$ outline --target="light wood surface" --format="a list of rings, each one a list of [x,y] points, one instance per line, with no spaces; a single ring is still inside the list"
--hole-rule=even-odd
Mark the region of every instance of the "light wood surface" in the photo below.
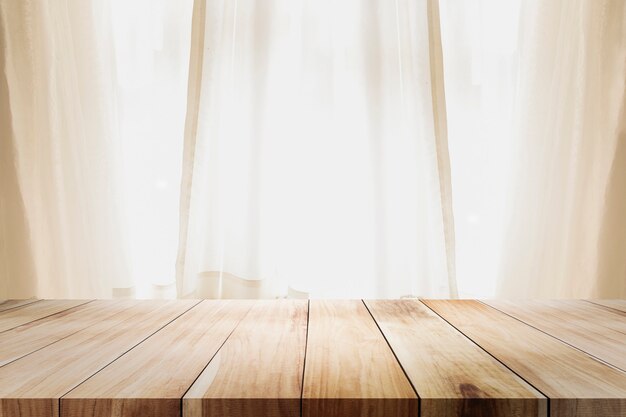
[[[626,300],[616,299],[596,299],[592,300],[588,300],[588,302],[614,309],[622,312],[626,312]]]
[[[197,300],[180,300],[176,301],[143,301],[128,309],[102,320],[96,324],[0,368],[0,417],[43,417],[58,416],[59,408],[59,398],[184,312],[196,304]]]
[[[271,301],[258,301],[228,339],[184,397],[184,417],[207,417],[211,416],[230,417],[299,417],[307,327],[307,300],[273,300]]]
[[[593,300],[496,302],[429,300],[336,301],[276,300],[181,300],[163,301],[133,300],[59,301],[41,300],[0,311],[0,322],[11,328],[0,333],[0,417],[350,417],[354,416],[417,417],[626,417],[626,372],[622,371],[626,333],[624,312]]]
[[[0,300],[0,312],[18,307],[36,302],[39,300],[35,299],[23,299],[21,300]]]
[[[0,367],[53,343],[99,322],[104,319],[132,306],[137,304],[137,301],[125,300],[114,301],[106,300],[97,300],[61,312],[23,325],[7,331],[0,333]]]
[[[311,300],[309,310],[309,324],[302,406],[302,416],[307,417],[401,417],[418,415],[418,401],[415,393],[377,326],[362,301],[333,301]]]
[[[514,417],[547,416],[547,401],[545,397],[452,327],[417,300],[394,300],[372,301],[367,300],[366,304],[381,329],[420,397],[420,417],[488,417],[505,416]]]
[[[626,413],[626,373],[605,364],[547,334],[478,301],[422,300],[425,304],[549,398],[550,417],[623,417]]]
[[[580,300],[536,301],[516,301],[491,300],[483,302],[561,340],[626,372],[626,313],[608,309]]]
[[[134,417],[142,414],[151,417],[171,417],[180,412],[180,400],[198,376],[251,307],[251,302],[206,300],[180,316],[151,337],[137,346],[63,397],[61,401],[62,416],[71,417]]]
[[[0,332],[12,329],[17,327],[72,308],[89,302],[89,300],[41,300],[41,301],[24,305],[18,308],[11,309],[0,312]]]

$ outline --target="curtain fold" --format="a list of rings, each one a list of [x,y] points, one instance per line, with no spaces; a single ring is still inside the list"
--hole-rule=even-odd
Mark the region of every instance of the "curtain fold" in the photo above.
[[[189,292],[184,289],[184,277],[185,257],[187,250],[188,233],[192,183],[194,176],[194,156],[196,149],[196,139],[198,131],[200,96],[202,89],[204,56],[205,48],[204,44],[206,17],[206,1],[194,1],[193,6],[190,48],[188,88],[184,134],[183,157],[180,199],[179,234],[176,267],[176,286],[178,295],[184,295]]]
[[[319,297],[395,297],[415,295],[448,297],[455,294],[453,225],[445,131],[445,107],[440,44],[436,1],[359,2],[301,1],[197,0],[194,11],[181,201],[181,219],[177,277],[179,296],[235,297],[252,292],[259,297],[293,295]]]
[[[28,298],[35,294],[36,282],[35,266],[30,247],[28,226],[24,213],[24,203],[18,181],[13,130],[7,77],[3,70],[0,80],[0,174],[2,189],[0,193],[0,274],[1,280],[0,297]],[[0,48],[0,68],[5,68],[6,58],[6,45],[2,44]]]
[[[613,298],[617,297],[626,298],[626,242],[626,224],[624,224],[624,213],[626,213],[626,167],[626,93],[623,94],[621,109],[618,117],[619,123],[617,130],[617,141],[606,189],[605,207],[599,234],[597,273],[592,294],[598,297]]]
[[[508,238],[501,233],[505,228],[507,192],[514,180],[510,168],[514,143],[522,138],[514,137],[513,118],[516,113],[514,106],[518,88],[520,5],[523,0],[474,0],[468,1],[440,0],[440,9],[446,102],[448,147],[450,157],[454,218],[456,274],[460,296],[464,298],[493,297],[496,293],[503,242]]]
[[[434,129],[437,157],[437,169],[440,186],[441,203],[447,265],[448,284],[451,298],[458,298],[458,290],[456,280],[456,267],[454,218],[453,211],[450,157],[448,147],[447,116],[444,81],[444,72],[440,22],[439,0],[428,0],[427,6],[428,18],[429,52]]]
[[[119,119],[119,134],[121,145],[124,200],[123,216],[129,255],[129,266],[134,295],[140,297],[176,297],[175,269],[178,238],[180,184],[181,180],[184,124],[185,120],[191,33],[192,0],[109,0],[112,16],[115,59],[112,67],[116,75],[116,97]]]

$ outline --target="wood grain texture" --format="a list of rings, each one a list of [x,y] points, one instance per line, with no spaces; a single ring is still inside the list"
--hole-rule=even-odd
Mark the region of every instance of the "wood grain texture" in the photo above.
[[[615,310],[611,310],[580,300],[528,301],[514,301],[491,300],[483,302],[563,341],[626,372],[626,314]]]
[[[199,302],[194,300],[178,300],[176,301],[138,301],[136,305],[117,314],[103,319],[96,324],[0,368],[0,417],[41,417],[58,416],[59,398],[178,316]]]
[[[42,300],[35,303],[31,303],[17,308],[4,311],[0,313],[0,332],[6,331],[17,327],[72,308],[89,302],[89,300]]]
[[[419,404],[422,417],[546,416],[542,394],[549,396],[550,417],[626,417],[626,373],[618,369],[624,356],[626,313],[588,301],[490,302],[491,306],[475,301],[310,301],[310,311],[306,300],[274,301],[162,301],[108,300],[94,301],[59,310],[55,303],[43,300],[10,308],[0,313],[9,323],[27,322],[0,333],[0,417],[181,417],[235,416],[242,417],[325,416],[417,416]],[[411,383],[422,398],[418,400]]]
[[[20,326],[10,330],[0,333],[0,367],[20,358],[97,323],[102,320],[138,303],[136,301],[126,300],[98,300],[81,305],[41,319]]]
[[[1,300],[0,303],[0,312],[18,307],[26,305],[31,304],[38,301],[37,299],[23,299],[21,300]]]
[[[547,402],[546,398],[417,300],[391,300],[369,301],[365,302],[420,397],[420,417],[494,417],[498,416],[519,417],[547,417]]]
[[[240,321],[250,309],[252,302],[242,301],[225,301],[205,300],[173,321],[154,335],[138,345],[124,355],[70,392],[61,399],[61,417],[177,417],[181,415],[181,398],[192,384]]]
[[[592,300],[588,300],[588,302],[592,303],[613,309],[618,310],[622,312],[626,312],[626,300],[618,299],[596,299]]]
[[[576,349],[493,308],[477,301],[421,300],[428,306],[483,348],[543,393],[550,398],[550,417],[622,417],[626,415],[626,373],[605,364]]]
[[[240,323],[184,397],[183,404],[184,417],[207,417],[211,416],[230,417],[299,417],[307,326],[307,300],[273,300],[271,301],[258,301]]]
[[[405,417],[418,415],[418,401],[415,393],[383,336],[362,301],[333,301],[311,300],[309,311],[309,325],[302,406],[302,416],[307,417]]]

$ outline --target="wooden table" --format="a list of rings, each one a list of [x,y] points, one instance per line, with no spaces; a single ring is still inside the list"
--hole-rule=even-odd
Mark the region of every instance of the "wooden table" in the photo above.
[[[429,300],[410,299],[371,301],[282,300],[260,301],[236,300],[33,300],[0,302],[0,417],[288,417],[416,416],[430,417],[552,416],[603,417],[626,417],[626,300],[523,301]]]

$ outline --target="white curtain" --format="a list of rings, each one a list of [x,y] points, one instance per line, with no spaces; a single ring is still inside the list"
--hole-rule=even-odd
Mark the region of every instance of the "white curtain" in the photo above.
[[[496,295],[499,278],[499,265],[507,215],[505,207],[512,181],[511,162],[511,149],[520,137],[514,137],[513,121],[516,113],[514,106],[519,76],[520,19],[520,7],[523,0],[475,0],[469,1],[441,0],[441,25],[449,135],[449,146],[452,169],[452,186],[454,199],[457,275],[460,296],[469,298],[492,297]]]
[[[186,110],[186,96],[190,47],[192,0],[105,0],[111,7],[115,61],[116,85],[123,167],[125,208],[124,215],[129,254],[130,286],[123,291],[130,296],[171,298],[176,296],[175,275],[175,263],[178,240],[179,192],[180,188],[184,125]]]
[[[513,180],[505,209],[509,218],[502,254],[498,294],[522,297],[626,297],[626,174],[626,121],[625,104],[626,58],[626,2],[619,0],[577,0],[560,2],[524,1],[520,15],[521,29],[520,63],[515,123],[511,135],[514,139]]]
[[[467,297],[578,298],[601,297],[609,298],[626,297],[626,151],[624,100],[626,72],[626,2],[619,0],[506,1],[492,0],[459,1],[441,0],[442,31],[457,246],[457,268],[460,294]]]
[[[318,297],[398,297],[412,295],[448,297],[456,295],[450,185],[437,2],[406,0],[363,2],[359,0],[330,1],[310,0],[237,1],[205,0],[195,1],[181,201],[181,233],[177,275],[179,296],[240,297],[307,296]]]
[[[345,297],[456,296],[471,297],[626,297],[626,3],[622,0],[339,0],[54,0],[0,0],[0,298],[43,297]]]
[[[127,277],[125,239],[120,223],[120,174],[119,141],[113,92],[115,83],[109,65],[100,64],[113,62],[110,17],[104,3],[62,0],[52,2],[2,0],[0,4],[2,84],[0,88],[2,107],[0,185],[0,217],[2,228],[2,243],[0,247],[1,292],[6,297],[110,297],[114,287],[125,286],[123,280]]]
[[[178,230],[178,205],[188,66],[192,1],[140,0],[54,0],[0,0],[0,107],[0,297],[175,297],[174,272]]]

